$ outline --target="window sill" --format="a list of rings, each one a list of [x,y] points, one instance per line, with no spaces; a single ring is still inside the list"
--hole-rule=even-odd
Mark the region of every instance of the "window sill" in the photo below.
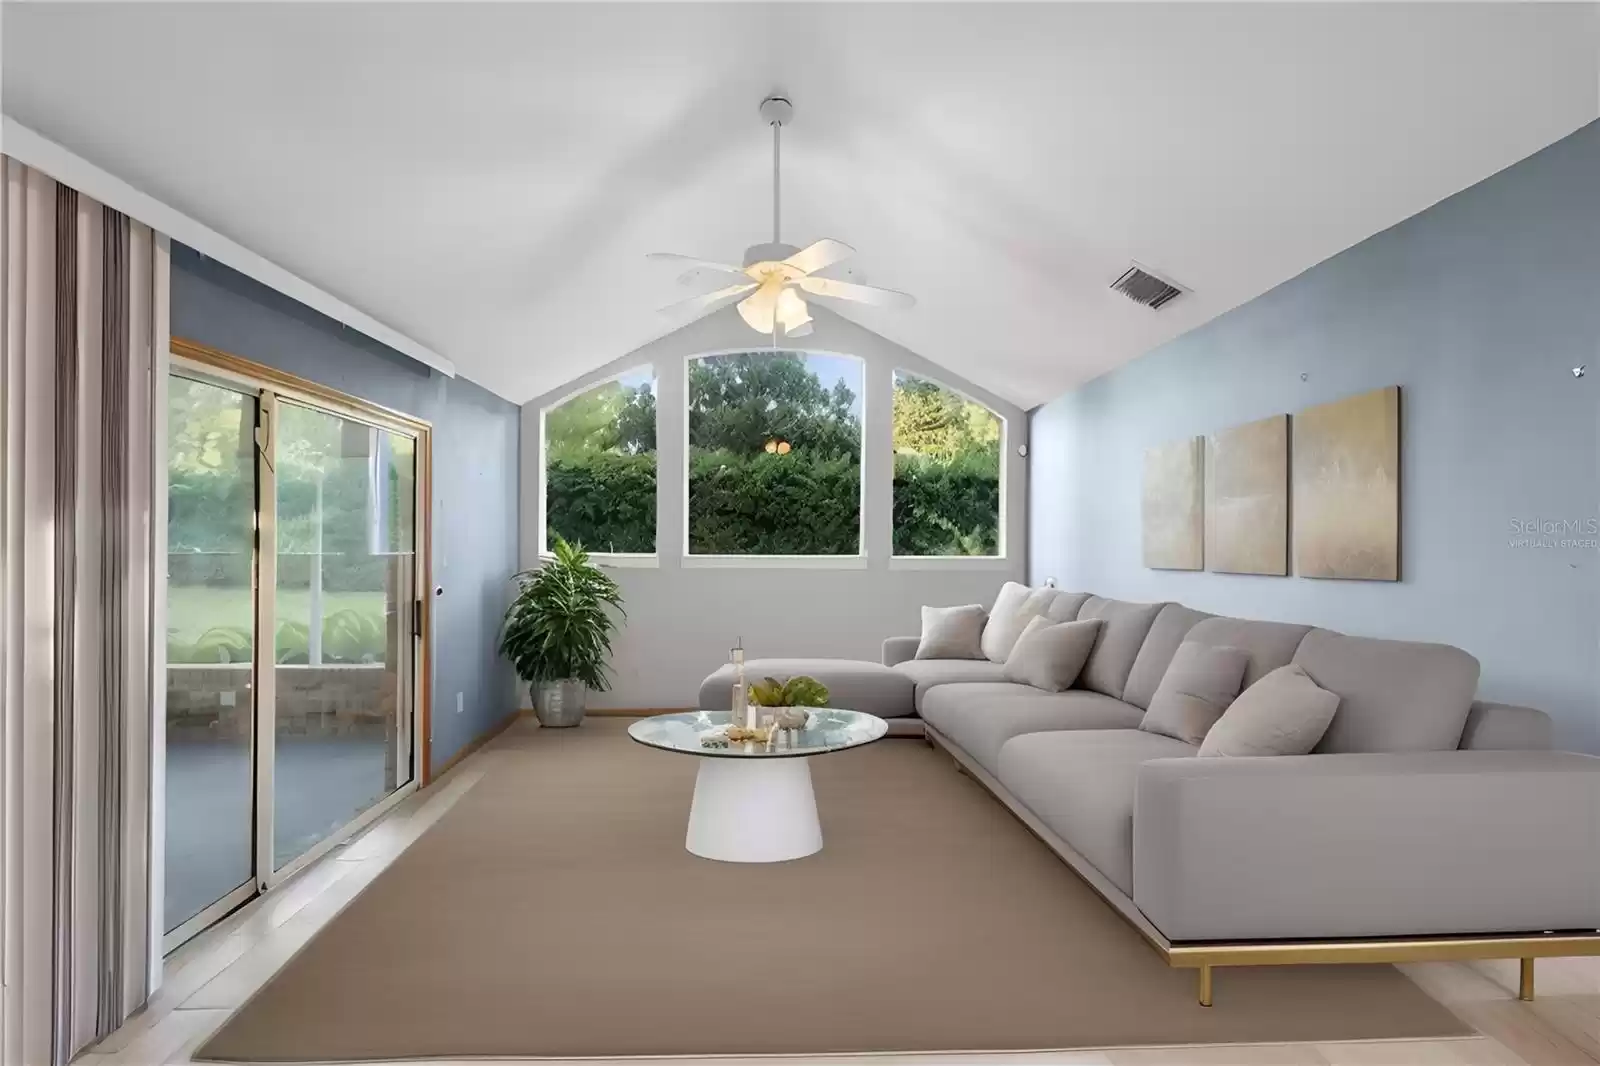
[[[606,553],[590,552],[589,557],[593,564],[602,568],[659,568],[659,558],[658,554],[632,553]],[[547,552],[542,552],[539,557],[541,563],[552,560],[554,556]]]
[[[938,571],[957,570],[980,571],[1004,571],[1011,568],[1010,560],[1003,556],[892,556],[889,561],[889,570],[918,571]]]
[[[684,554],[681,564],[684,569],[713,568],[760,569],[804,569],[859,570],[867,569],[867,558],[863,555],[847,556],[790,556],[768,555],[702,555]]]

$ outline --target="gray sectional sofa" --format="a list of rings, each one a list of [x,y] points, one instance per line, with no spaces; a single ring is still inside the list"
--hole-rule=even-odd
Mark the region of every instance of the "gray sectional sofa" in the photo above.
[[[1199,970],[1201,1003],[1210,1003],[1212,966],[1487,957],[1522,958],[1524,995],[1531,995],[1533,958],[1600,953],[1600,758],[1551,750],[1550,721],[1542,711],[1475,700],[1479,668],[1475,658],[1452,646],[1361,638],[1304,625],[1212,616],[1175,603],[1142,604],[1061,591],[1046,612],[1054,620],[1102,619],[1098,640],[1074,688],[1056,694],[1006,681],[1003,665],[986,660],[915,659],[918,637],[890,638],[865,680],[889,669],[911,681],[911,705],[899,717],[920,716],[928,737],[1011,809],[1174,964]],[[1244,686],[1291,662],[1341,699],[1335,717],[1314,754],[1293,757],[1195,758],[1195,746],[1137,728],[1170,661],[1185,640],[1238,648],[1249,655]]]

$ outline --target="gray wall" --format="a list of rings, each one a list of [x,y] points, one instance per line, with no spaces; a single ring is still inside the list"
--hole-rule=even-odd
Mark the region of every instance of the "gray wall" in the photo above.
[[[173,244],[171,334],[295,374],[431,422],[433,429],[433,581],[446,592],[433,600],[432,761],[438,766],[516,709],[514,674],[495,652],[500,620],[509,596],[518,553],[518,407],[463,378],[451,379],[185,247]]]
[[[1452,643],[1480,658],[1485,696],[1538,705],[1554,715],[1561,744],[1600,753],[1597,646],[1600,641],[1600,557],[1594,547],[1513,547],[1513,520],[1586,522],[1600,514],[1597,437],[1600,390],[1600,123],[1592,124],[1531,158],[1346,251],[1208,324],[1032,413],[1030,576],[1123,598],[1179,601],[1212,612],[1319,624],[1351,633]],[[1402,385],[1402,582],[1394,584],[1152,571],[1141,566],[1139,487],[1145,447],[1390,384]],[[1591,373],[1578,381],[1569,369],[1587,362]]]
[[[703,567],[683,558],[686,524],[687,361],[691,356],[756,348],[760,341],[731,306],[677,330],[523,406],[522,461],[522,561],[535,566],[540,546],[539,508],[543,467],[540,412],[601,379],[646,365],[655,365],[658,402],[658,555],[645,566],[614,569],[623,592],[628,619],[613,644],[613,690],[590,696],[595,706],[615,708],[680,708],[696,706],[700,681],[726,659],[735,638],[741,637],[750,657],[828,656],[877,660],[884,637],[919,633],[922,604],[991,603],[1004,581],[1023,579],[1026,529],[1026,470],[1016,448],[1026,440],[1026,415],[1019,409],[875,333],[824,308],[813,306],[814,332],[802,342],[808,350],[855,356],[864,362],[863,443],[864,560],[859,569],[789,568],[752,560],[734,568]],[[989,559],[891,561],[892,517],[892,376],[897,367],[951,385],[990,407],[1005,420],[1002,535],[1005,556]]]

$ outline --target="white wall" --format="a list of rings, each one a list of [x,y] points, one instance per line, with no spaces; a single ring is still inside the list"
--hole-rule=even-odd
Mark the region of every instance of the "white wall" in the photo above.
[[[649,363],[656,368],[658,418],[658,493],[657,558],[653,567],[619,567],[612,572],[622,586],[628,619],[614,643],[612,691],[591,696],[592,706],[616,708],[694,707],[701,679],[727,659],[729,649],[740,636],[750,656],[836,656],[876,660],[884,637],[918,632],[921,604],[990,603],[1004,580],[1022,580],[1026,567],[1026,461],[1016,453],[1028,434],[1025,412],[875,333],[814,305],[815,332],[804,340],[806,350],[855,356],[864,362],[863,444],[865,568],[741,566],[727,569],[683,565],[685,519],[686,359],[707,353],[760,350],[762,338],[747,327],[731,307],[679,329],[523,406],[521,473],[521,560],[524,567],[537,564],[540,543],[539,506],[543,468],[540,411],[593,384]],[[1002,559],[917,561],[918,569],[898,569],[904,562],[891,563],[892,479],[892,376],[898,368],[948,384],[990,407],[1005,420]]]

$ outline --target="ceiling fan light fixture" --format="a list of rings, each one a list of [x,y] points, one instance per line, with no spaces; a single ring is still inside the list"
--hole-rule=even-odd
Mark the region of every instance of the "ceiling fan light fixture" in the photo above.
[[[781,129],[793,116],[793,104],[786,98],[774,95],[762,101],[760,112],[773,131],[773,234],[771,242],[753,245],[746,250],[742,267],[718,263],[674,253],[650,253],[647,258],[673,261],[693,268],[682,280],[695,281],[709,272],[744,276],[745,280],[704,296],[692,297],[662,309],[669,314],[687,309],[703,316],[737,299],[737,309],[742,319],[755,331],[773,338],[807,336],[813,328],[805,293],[847,301],[890,307],[911,307],[916,301],[906,293],[814,276],[819,272],[853,255],[854,249],[840,241],[825,237],[802,249],[781,242]]]
[[[812,320],[806,303],[792,287],[784,286],[779,293],[775,309],[775,316],[778,322],[783,328],[786,335],[793,336],[800,328],[809,324]]]

